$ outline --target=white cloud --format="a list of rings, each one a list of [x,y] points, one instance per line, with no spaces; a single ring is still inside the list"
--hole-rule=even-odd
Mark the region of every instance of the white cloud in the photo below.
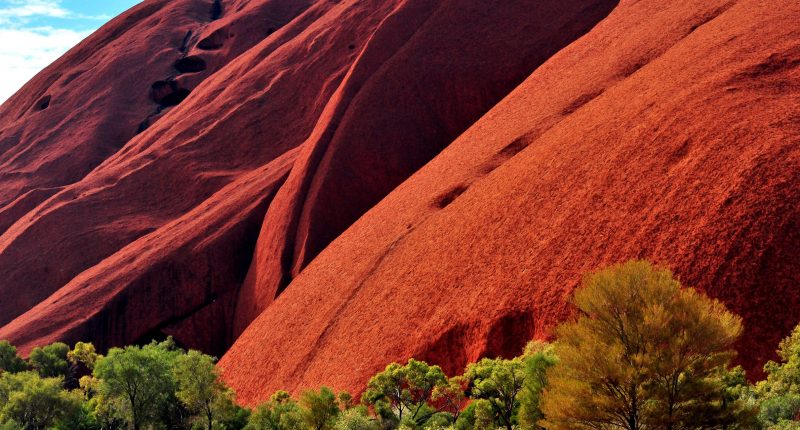
[[[61,4],[61,0],[0,0],[0,25],[17,27],[29,23],[32,18],[53,18],[77,20],[86,20],[107,21],[113,17],[106,15],[91,15],[81,14],[64,8]]]
[[[33,17],[66,18],[70,16],[70,12],[62,7],[59,1],[51,0],[28,0],[24,1],[18,0],[7,0],[1,3],[5,6],[0,8],[0,24],[20,24],[17,21]]]
[[[13,94],[40,71],[53,62],[88,35],[89,31],[82,32],[65,29],[44,27],[40,28],[0,28],[0,40],[4,41],[0,46],[0,104]]]
[[[52,26],[42,25],[41,20],[53,19],[62,20],[108,20],[107,16],[85,16],[66,9],[61,4],[61,0],[0,0],[0,73],[0,103],[2,103],[45,67],[53,62],[91,33],[95,29],[56,28]]]

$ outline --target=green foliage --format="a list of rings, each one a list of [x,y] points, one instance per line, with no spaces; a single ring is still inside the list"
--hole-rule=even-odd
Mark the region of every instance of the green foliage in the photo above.
[[[292,430],[304,428],[302,412],[296,402],[293,401],[288,393],[284,391],[279,391],[272,395],[271,400],[257,407],[251,415],[248,423],[243,430]]]
[[[431,395],[431,401],[436,409],[449,416],[448,420],[450,424],[457,422],[463,408],[464,408],[466,401],[465,389],[469,382],[464,376],[457,376],[437,385],[434,389]]]
[[[431,366],[421,361],[410,359],[405,366],[395,363],[388,365],[385,370],[371,378],[361,400],[366,404],[374,406],[377,413],[386,419],[400,423],[408,419],[419,425],[429,418],[430,414],[422,413],[427,405],[436,386],[446,384],[447,378],[439,366]]]
[[[134,430],[138,430],[145,425],[167,420],[174,406],[174,394],[176,390],[176,382],[173,372],[174,364],[181,353],[170,340],[160,343],[154,342],[143,347],[131,346],[121,349],[112,347],[107,356],[97,361],[93,374],[98,380],[97,391],[117,417],[122,418],[132,426]]]
[[[557,359],[553,346],[544,342],[532,341],[527,345],[522,359],[525,373],[525,379],[522,389],[518,395],[519,407],[517,418],[521,428],[526,429],[536,429],[541,428],[538,423],[544,418],[541,408],[541,399],[543,391],[547,385],[547,371],[557,363]]]
[[[101,430],[101,426],[93,413],[91,408],[87,401],[82,403],[71,413],[65,415],[62,419],[58,421],[55,427],[56,430]],[[77,394],[78,398],[81,394]]]
[[[723,418],[719,424],[726,430],[747,429],[755,429],[760,427],[758,419],[759,407],[755,399],[752,394],[753,388],[748,382],[744,371],[741,366],[737,366],[730,369],[721,371],[720,378],[722,386],[724,387],[720,411]]]
[[[332,428],[335,423],[336,418],[340,412],[336,396],[332,390],[326,387],[322,387],[319,392],[313,391],[306,391],[301,395],[300,402],[302,409],[303,420],[307,427],[313,430],[328,430]]]
[[[177,356],[174,363],[174,373],[177,384],[176,396],[189,411],[199,415],[204,420],[204,424],[207,430],[213,430],[215,422],[228,419],[229,416],[235,413],[233,392],[221,382],[212,357],[196,351],[190,351],[186,354]]]
[[[79,394],[63,390],[61,378],[42,378],[34,372],[23,372],[15,374],[5,373],[0,378],[0,422],[12,421],[25,430],[39,430],[54,427],[57,422],[76,413],[81,407]]]
[[[474,364],[468,366],[464,376],[470,381],[472,398],[483,400],[476,410],[476,426],[485,421],[481,426],[503,426],[509,430],[516,424],[516,413],[518,409],[519,401],[518,396],[524,387],[527,376],[525,363],[521,357],[508,360],[499,358],[495,359],[485,358]]]
[[[99,393],[95,393],[90,396],[85,395],[85,407],[99,427],[104,430],[109,429],[120,429],[126,426],[126,422],[116,411],[112,402],[108,400]],[[96,387],[97,381],[93,378],[89,377],[84,380],[90,380],[94,382]]]
[[[96,362],[100,357],[97,353],[93,343],[78,342],[71,351],[68,352],[67,359],[73,366],[79,366],[81,365],[85,367],[89,370],[93,370]]]
[[[19,424],[12,420],[9,420],[4,422],[0,422],[0,430],[23,430],[22,426],[19,425]]]
[[[193,351],[187,352],[178,349],[170,339],[164,342],[111,350],[107,357],[99,356],[91,343],[79,343],[71,350],[64,344],[56,344],[34,349],[29,363],[36,372],[0,372],[0,423],[4,429],[37,429],[43,426],[63,430],[116,430],[127,426],[133,428],[190,429],[194,424],[207,429],[241,430],[247,424],[250,414],[248,410],[235,405],[232,391],[221,382],[212,357]],[[6,367],[17,371],[27,367],[26,363],[17,357],[15,348],[6,342],[0,345]],[[65,390],[63,375],[73,378],[74,391]],[[80,373],[84,374],[78,382],[74,380]],[[56,375],[58,377],[43,377],[39,375]],[[95,369],[91,375],[86,374],[90,369]]]
[[[220,424],[223,429],[230,430],[242,430],[248,423],[251,413],[250,409],[239,406],[234,403],[232,413],[226,415],[220,418]]]
[[[70,350],[66,344],[58,342],[39,348],[34,348],[31,353],[28,361],[32,368],[38,372],[43,378],[54,377],[60,377],[67,379],[71,376],[70,367],[67,356]]]
[[[17,355],[17,348],[10,344],[8,341],[0,340],[0,374],[5,372],[16,373],[26,370],[27,366],[24,360]]]
[[[479,399],[475,401],[474,418],[474,422],[473,426],[474,430],[494,430],[498,428],[497,419],[497,414],[495,408],[489,400],[485,399]]]
[[[428,430],[434,430],[447,429],[452,427],[454,422],[451,414],[438,412],[433,412],[431,416],[424,424],[423,429]]]
[[[466,408],[463,409],[456,420],[455,419],[454,428],[457,430],[469,430],[474,428],[476,419],[475,414],[476,404],[482,401],[478,400],[479,401],[474,401],[468,404]]]
[[[353,397],[349,392],[344,391],[339,393],[338,398],[338,405],[341,411],[345,411],[352,408],[356,406],[355,401]]]
[[[621,428],[631,430],[646,428],[663,428],[668,429],[724,426],[736,414],[740,404],[724,405],[725,389],[721,376],[727,367],[732,354],[731,346],[741,331],[740,318],[727,311],[722,304],[690,289],[683,289],[668,270],[654,267],[647,262],[635,261],[611,267],[588,276],[573,298],[580,315],[575,321],[564,324],[556,331],[559,339],[555,347],[559,363],[547,371],[549,386],[546,390],[542,406],[545,417],[544,426],[551,430]]]
[[[798,427],[797,421],[800,417],[800,325],[798,325],[787,338],[781,342],[778,351],[780,362],[769,361],[764,368],[767,375],[767,379],[758,383],[755,388],[754,394],[760,402],[760,410],[758,418],[763,427],[770,430],[791,428]]]
[[[377,420],[369,416],[366,407],[353,407],[345,410],[337,419],[333,427],[334,430],[379,430],[380,428]]]

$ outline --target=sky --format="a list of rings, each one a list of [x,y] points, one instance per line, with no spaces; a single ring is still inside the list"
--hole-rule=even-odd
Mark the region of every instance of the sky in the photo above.
[[[139,0],[0,0],[0,103],[4,102],[36,74],[109,20],[141,1]]]

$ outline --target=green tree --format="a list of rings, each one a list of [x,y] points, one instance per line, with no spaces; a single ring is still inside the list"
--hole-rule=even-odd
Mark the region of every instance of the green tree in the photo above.
[[[336,430],[380,430],[380,427],[377,421],[369,416],[365,407],[352,407],[343,411],[336,420],[333,429]]]
[[[23,372],[15,374],[6,373],[1,377],[4,381],[0,381],[0,401],[0,421],[12,421],[19,424],[24,430],[40,430],[53,427],[58,421],[75,413],[80,409],[80,394],[65,391],[62,386],[63,382],[61,378],[42,378],[34,372]]]
[[[78,342],[71,351],[68,352],[67,359],[71,365],[75,367],[79,366],[83,366],[90,371],[93,370],[96,362],[100,357],[97,353],[93,344],[84,342]]]
[[[67,357],[70,350],[66,344],[58,342],[42,347],[34,348],[31,352],[28,361],[32,368],[38,372],[43,378],[54,377],[63,377],[65,380],[71,377],[71,369]]]
[[[756,385],[754,394],[760,403],[760,410],[758,418],[763,427],[771,430],[784,429],[794,426],[800,427],[800,422],[797,421],[800,416],[800,324],[780,344],[777,352],[780,359],[779,362],[769,361],[763,368],[768,377]]]
[[[243,430],[294,430],[304,428],[302,412],[296,402],[294,402],[286,391],[278,391],[271,397],[270,401],[258,406],[250,416],[248,423]]]
[[[388,365],[385,370],[372,377],[362,398],[363,403],[385,410],[384,405],[394,414],[398,423],[407,418],[419,424],[430,418],[431,408],[427,407],[435,387],[446,383],[447,377],[439,366],[432,366],[422,361],[410,359],[405,366],[395,363]]]
[[[190,412],[201,415],[204,420],[207,430],[213,430],[215,420],[225,420],[229,415],[234,413],[233,392],[223,384],[215,367],[213,358],[197,351],[189,351],[188,353],[177,357],[174,368],[174,372],[178,388],[176,393],[177,397]]]
[[[547,370],[553,367],[557,362],[553,346],[544,342],[532,341],[526,347],[522,359],[526,376],[521,391],[518,395],[519,407],[517,418],[520,425],[523,429],[536,429],[541,428],[538,422],[544,418],[541,408],[542,391],[547,387]]]
[[[90,398],[84,398],[85,406],[88,411],[101,430],[114,430],[127,428],[127,422],[116,411],[111,401],[103,397],[100,393],[96,393]]]
[[[494,359],[485,358],[468,366],[464,375],[470,382],[472,399],[483,399],[490,408],[492,418],[497,424],[504,426],[507,430],[511,430],[516,423],[515,417],[519,404],[518,395],[524,387],[527,375],[524,362],[521,357],[508,360],[500,358]],[[485,416],[488,411],[482,410],[476,410]]]
[[[175,397],[176,384],[173,372],[174,364],[180,353],[171,340],[159,343],[153,342],[143,347],[129,346],[123,349],[113,347],[106,357],[99,359],[95,365],[94,374],[98,381],[96,389],[103,400],[110,403],[111,408],[131,425],[134,430],[139,430],[144,426],[164,419],[164,414],[172,407],[171,403]]]
[[[91,406],[88,402],[80,402],[80,392],[73,392],[72,394],[79,403],[77,408],[60,419],[56,424],[54,428],[56,430],[103,430],[95,415],[93,413]]]
[[[475,401],[474,412],[473,430],[494,430],[498,428],[496,409],[488,399],[479,399]]]
[[[4,422],[0,422],[0,430],[23,430],[21,426],[17,423],[12,420],[9,420]]]
[[[242,430],[247,424],[251,415],[251,410],[245,407],[242,407],[234,403],[232,413],[227,414],[220,419],[221,428],[228,430]]]
[[[720,378],[723,388],[722,402],[718,405],[721,410],[717,413],[723,418],[719,424],[722,430],[754,429],[760,428],[758,417],[759,409],[758,404],[753,395],[753,387],[747,380],[744,369],[740,366],[736,366],[732,368],[721,372]]]
[[[551,430],[620,428],[631,430],[650,428],[677,429],[721,427],[734,412],[719,407],[726,392],[721,376],[733,355],[731,347],[741,331],[740,318],[727,311],[722,304],[690,289],[683,289],[669,270],[655,267],[645,261],[633,261],[589,274],[575,294],[574,303],[578,311],[576,319],[559,326],[555,352],[560,362],[547,372],[548,384],[542,403],[544,426]]]
[[[431,396],[431,401],[434,407],[439,411],[449,415],[451,424],[457,421],[466,402],[466,398],[465,389],[469,382],[464,376],[457,376],[447,380],[443,383],[438,384],[434,389]]]
[[[330,388],[322,387],[318,392],[312,390],[303,392],[300,399],[300,404],[302,408],[302,414],[304,422],[311,430],[328,430],[332,428],[340,411],[335,393]]]
[[[4,340],[0,340],[0,374],[6,372],[15,373],[23,371],[27,368],[25,361],[22,358],[18,356],[16,347]]]

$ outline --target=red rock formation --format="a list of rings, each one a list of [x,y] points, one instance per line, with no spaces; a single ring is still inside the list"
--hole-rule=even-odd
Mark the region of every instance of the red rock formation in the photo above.
[[[606,15],[617,2],[607,0],[577,1],[520,1],[499,3],[451,0],[434,2],[401,2],[376,30],[331,101],[304,148],[284,187],[278,193],[266,216],[250,272],[240,295],[235,330],[242,331],[316,255],[356,219],[447,145],[545,60],[585,32]]]
[[[450,374],[483,355],[514,355],[531,336],[542,337],[571,311],[565,303],[583,272],[628,258],[649,258],[672,267],[684,281],[722,299],[745,318],[748,368],[757,369],[796,321],[800,228],[800,151],[797,107],[800,96],[800,8],[795,1],[717,0],[522,0],[514,2],[398,0],[320,1],[302,0],[148,0],[103,28],[34,79],[0,109],[0,333],[26,350],[53,340],[94,340],[101,348],[172,335],[182,344],[220,355],[243,333],[219,364],[244,403],[254,404],[279,388],[296,390],[322,384],[354,391],[387,362],[414,356],[442,364]]]
[[[800,96],[800,6],[795,2],[668,1],[622,1],[606,20],[541,66],[517,89],[438,156],[401,185],[324,250],[247,329],[220,363],[225,376],[245,403],[253,404],[280,388],[294,391],[325,384],[341,389],[360,390],[368,377],[389,362],[413,356],[439,363],[451,374],[481,356],[517,354],[528,337],[547,337],[552,326],[570,313],[565,302],[585,271],[629,258],[649,258],[673,268],[683,281],[724,300],[745,319],[746,333],[739,345],[748,353],[742,360],[751,370],[757,368],[798,320],[800,220],[800,153],[797,103]]]
[[[57,189],[36,189],[20,198],[8,191],[6,229],[0,238],[0,293],[6,298],[0,304],[0,337],[10,337],[26,349],[36,343],[73,333],[72,341],[87,333],[101,346],[131,342],[160,333],[181,333],[181,320],[194,329],[178,338],[188,344],[221,353],[230,343],[229,318],[218,318],[200,310],[201,306],[227,294],[225,314],[233,314],[236,291],[244,278],[258,230],[270,199],[292,165],[296,149],[306,137],[358,52],[349,45],[365,40],[381,20],[371,12],[326,2],[274,1],[252,2],[224,2],[220,18],[211,22],[211,1],[148,2],[112,23],[31,82],[3,107],[3,112],[14,112],[26,94],[40,92],[41,82],[87,64],[75,53],[96,50],[92,58],[111,64],[110,69],[131,68],[118,93],[103,90],[101,111],[109,110],[107,117],[120,121],[132,117],[117,127],[96,126],[104,134],[115,127],[128,133],[116,141],[120,148],[80,178],[59,179]],[[39,135],[68,134],[77,138],[75,151],[58,137],[42,143],[42,150],[72,158],[106,140],[94,137],[93,88],[103,88],[110,79],[99,66],[87,71],[62,92],[53,90],[53,100],[47,112],[57,118],[24,116],[2,130],[15,145],[2,155],[16,160],[18,148],[33,145],[16,129],[37,130]],[[197,241],[201,248],[176,251],[174,223],[186,222],[199,207],[218,208],[204,225],[195,225],[183,242]],[[132,46],[139,57],[149,57],[153,49],[164,52],[163,67],[151,72],[149,64],[115,63],[119,47]],[[185,55],[202,58],[207,67],[202,71],[182,74],[173,67]],[[148,253],[151,262],[128,267],[123,274],[113,260]],[[138,18],[149,34],[123,32],[120,26]],[[207,315],[205,336],[197,336],[193,313]],[[194,46],[223,29],[214,48]],[[263,176],[257,186],[238,187],[259,170]],[[139,302],[131,307],[130,297],[157,297],[164,303]],[[78,290],[103,298],[87,306]],[[342,15],[347,15],[354,24],[338,30]],[[44,201],[20,204],[29,194]],[[223,225],[231,232],[214,231],[212,224]],[[141,289],[150,289],[162,295],[138,294]],[[176,28],[188,11],[187,25]],[[161,33],[171,35],[161,47]],[[133,137],[143,119],[142,133]],[[193,90],[183,101],[183,89]],[[209,235],[221,242],[210,244]],[[221,339],[210,334],[225,333]],[[228,200],[240,202],[236,208]]]
[[[131,57],[124,57],[128,73],[121,75],[120,94],[106,93],[103,102],[109,119],[134,100],[141,122],[127,121],[114,127],[126,131],[115,141],[120,148],[81,177],[54,178],[59,186],[32,194],[41,200],[7,204],[7,229],[0,237],[0,292],[12,298],[0,304],[0,337],[10,337],[24,349],[52,339],[79,340],[89,336],[102,347],[171,334],[184,344],[221,354],[230,343],[308,261],[360,215],[443,148],[545,60],[585,32],[613,8],[614,0],[569,3],[530,1],[492,6],[474,1],[427,2],[375,0],[350,3],[285,1],[146,3],[108,27],[88,41],[98,65],[77,80],[49,92],[64,101],[47,109],[54,117],[21,117],[8,128],[46,129],[56,123],[56,131],[77,134],[70,112],[95,118],[80,105],[111,77],[104,70],[117,70],[115,48],[128,45],[140,55],[148,54],[140,39],[159,40],[153,35],[166,35],[160,64],[144,86]],[[85,65],[81,45],[31,83],[4,107],[12,111],[24,94],[40,91],[42,80]],[[276,271],[254,263],[246,288],[239,292],[257,235],[250,226],[262,220],[269,206],[258,256],[278,263]],[[253,171],[268,176],[261,185],[241,188],[241,181],[252,181]],[[99,144],[89,132],[75,147],[91,149]],[[62,151],[60,138],[38,143],[44,152],[53,146]],[[192,222],[201,206],[210,212],[203,224]],[[300,145],[299,157],[285,186],[281,186]],[[248,202],[235,216],[231,201]],[[208,229],[224,223],[228,230],[219,234]],[[336,198],[347,201],[347,205],[329,206]],[[124,32],[121,24],[146,32]],[[170,18],[193,10],[181,21]],[[16,138],[16,148],[30,143]],[[216,242],[201,239],[216,234]]]

